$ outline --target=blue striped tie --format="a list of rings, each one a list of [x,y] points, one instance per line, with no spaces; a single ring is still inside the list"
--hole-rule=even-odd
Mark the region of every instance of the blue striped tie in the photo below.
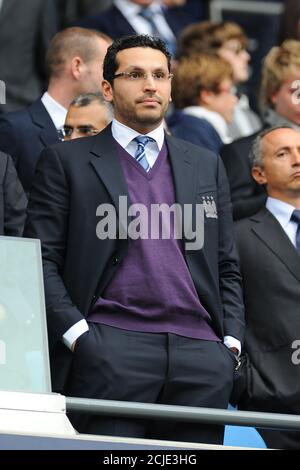
[[[149,24],[151,28],[151,34],[152,36],[161,37],[161,35],[153,19],[153,13],[150,8],[146,7],[143,7],[138,14],[146,20]]]
[[[150,169],[150,166],[148,161],[146,157],[145,148],[145,147],[150,141],[154,141],[155,140],[150,137],[146,136],[139,136],[134,139],[133,140],[137,142],[138,147],[134,157],[136,160],[145,170],[147,173]]]
[[[291,220],[297,223],[298,225],[297,231],[296,234],[296,246],[299,253],[300,253],[300,210],[296,210],[298,209],[294,210],[291,216]]]
[[[164,32],[159,30],[153,18],[154,14],[150,7],[143,7],[138,14],[142,17],[149,23],[151,30],[151,36],[161,38],[165,43],[170,53],[172,54],[175,52],[176,44],[175,37],[173,41],[166,38]],[[164,18],[163,10],[162,9],[161,14]]]

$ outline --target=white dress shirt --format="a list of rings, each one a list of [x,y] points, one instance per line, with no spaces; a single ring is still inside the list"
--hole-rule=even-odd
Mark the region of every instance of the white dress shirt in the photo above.
[[[112,135],[115,140],[133,157],[135,156],[138,146],[137,142],[132,140],[141,135],[141,134],[134,130],[121,123],[115,119],[113,119],[112,124]],[[151,141],[146,145],[145,150],[147,160],[151,168],[152,168],[162,148],[164,140],[164,125],[162,122],[157,128],[150,132],[144,135],[151,137],[155,141]]]
[[[67,109],[65,108],[59,103],[50,96],[48,92],[45,92],[42,97],[41,100],[52,120],[56,129],[62,129],[63,125],[64,125],[67,113]]]
[[[296,247],[296,234],[298,226],[297,222],[290,220],[293,212],[296,208],[289,204],[278,199],[273,198],[268,196],[266,203],[266,207],[273,215],[277,220],[290,240],[292,244]]]

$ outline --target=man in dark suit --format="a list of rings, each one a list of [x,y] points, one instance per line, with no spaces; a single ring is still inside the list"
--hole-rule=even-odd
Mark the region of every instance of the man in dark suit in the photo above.
[[[25,190],[29,191],[31,186],[36,164],[42,150],[47,146],[58,142],[65,120],[68,106],[75,97],[82,93],[100,91],[102,76],[102,64],[110,39],[105,35],[82,28],[67,28],[54,36],[49,47],[46,60],[49,73],[49,83],[47,91],[41,98],[26,109],[10,113],[0,115],[0,149],[13,157],[19,177]]]
[[[262,70],[261,103],[264,114],[264,129],[277,125],[289,124],[294,128],[300,130],[299,90],[297,86],[300,70],[300,41],[286,40],[281,46],[272,48],[265,58]],[[252,142],[259,133],[256,133],[250,136],[237,140],[230,144],[224,146],[221,151],[221,156],[227,172],[231,192],[234,220],[238,220],[255,214],[264,204],[266,200],[266,193],[264,187],[256,183],[251,175],[251,164],[248,158]]]
[[[232,386],[234,369],[243,334],[243,316],[242,295],[233,242],[231,212],[227,182],[221,161],[215,154],[183,141],[165,135],[163,123],[171,92],[170,56],[161,40],[147,36],[133,36],[114,41],[105,58],[103,92],[106,100],[113,103],[115,120],[98,135],[58,144],[44,151],[39,162],[31,195],[26,236],[40,238],[42,245],[53,388],[68,395],[130,401],[226,408]],[[84,416],[76,416],[73,421],[79,431],[84,432],[143,437],[147,430],[144,422]],[[175,423],[167,425],[160,423],[158,436],[173,439],[222,443],[224,427]],[[175,210],[174,219],[170,213],[160,222],[154,217],[158,205],[162,211]]]
[[[233,220],[240,220],[254,214],[265,204],[266,198],[265,188],[257,184],[253,179],[251,175],[251,163],[249,158],[249,154],[253,141],[258,134],[256,133],[237,140],[222,147],[220,154],[227,172],[228,179],[230,187],[233,212]]]
[[[87,15],[90,15],[94,13],[98,13],[103,11],[110,7],[112,3],[112,0],[55,0],[59,16],[60,22],[62,28],[68,27],[80,18],[82,18]]]
[[[257,183],[266,185],[268,196],[266,204],[256,215],[238,222],[236,226],[236,237],[244,286],[246,326],[245,349],[248,359],[247,366],[242,369],[241,381],[245,386],[238,403],[240,409],[269,412],[300,414],[299,396],[300,392],[299,345],[300,331],[299,313],[300,297],[300,137],[300,132],[288,127],[276,127],[265,131],[258,136],[253,145],[253,164],[252,173]],[[258,430],[270,448],[299,449],[300,443],[300,432]]]
[[[195,19],[189,16],[185,10],[180,7],[168,8],[164,7],[163,2],[151,0],[114,0],[112,7],[97,15],[90,16],[77,23],[81,26],[96,29],[105,33],[114,39],[124,36],[139,33],[144,33],[159,37],[167,43],[171,51],[175,52],[176,38],[182,29]]]
[[[10,156],[0,152],[0,235],[13,236],[22,236],[26,215],[27,199],[21,184],[19,180],[12,160]]]

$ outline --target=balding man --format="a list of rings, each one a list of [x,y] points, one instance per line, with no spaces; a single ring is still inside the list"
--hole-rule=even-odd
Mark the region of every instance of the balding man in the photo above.
[[[0,119],[0,149],[13,157],[16,165],[19,177],[25,190],[29,192],[37,161],[42,150],[47,146],[58,142],[63,136],[62,130],[65,120],[68,106],[75,97],[82,93],[100,91],[102,79],[102,62],[110,41],[109,37],[96,31],[76,27],[63,30],[55,35],[48,50],[46,59],[49,77],[49,84],[48,89],[40,99],[24,110],[2,115]]]

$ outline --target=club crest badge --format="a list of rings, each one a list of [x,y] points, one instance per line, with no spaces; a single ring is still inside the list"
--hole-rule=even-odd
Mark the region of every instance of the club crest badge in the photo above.
[[[213,196],[202,196],[204,211],[206,217],[209,218],[213,218],[217,219],[218,218],[217,211],[216,203],[215,202]]]

